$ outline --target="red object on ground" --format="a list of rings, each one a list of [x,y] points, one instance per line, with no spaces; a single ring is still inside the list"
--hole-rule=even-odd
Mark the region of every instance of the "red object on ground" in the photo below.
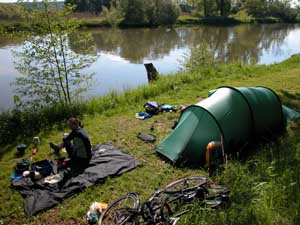
[[[32,149],[32,153],[33,155],[37,154],[38,150],[39,149]]]

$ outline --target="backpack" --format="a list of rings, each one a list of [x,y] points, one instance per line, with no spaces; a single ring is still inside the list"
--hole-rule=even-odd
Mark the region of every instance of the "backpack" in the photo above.
[[[160,107],[158,103],[154,101],[148,101],[148,102],[144,104],[144,109],[145,107],[146,112],[152,115],[155,115],[159,113],[160,109]]]

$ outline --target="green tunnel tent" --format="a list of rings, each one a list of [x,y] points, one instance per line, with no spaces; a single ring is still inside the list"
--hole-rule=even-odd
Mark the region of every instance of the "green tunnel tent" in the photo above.
[[[203,166],[205,162],[206,145],[211,141],[220,141],[222,135],[223,139],[224,149],[226,153],[239,148],[252,141],[263,136],[273,134],[282,130],[284,126],[282,108],[280,100],[276,93],[270,89],[265,87],[239,87],[237,88],[224,86],[210,92],[210,96],[197,104],[188,107],[182,111],[177,125],[170,135],[159,144],[156,151],[177,164],[183,165],[183,164]]]

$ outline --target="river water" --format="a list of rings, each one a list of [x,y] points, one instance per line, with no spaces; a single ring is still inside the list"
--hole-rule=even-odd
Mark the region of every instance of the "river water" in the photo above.
[[[84,72],[96,72],[94,85],[85,97],[90,97],[104,95],[113,90],[120,92],[147,83],[147,75],[143,64],[152,62],[159,72],[165,74],[174,73],[180,69],[183,56],[188,53],[190,49],[200,44],[203,40],[207,42],[217,58],[223,62],[229,62],[236,61],[247,63],[269,64],[281,61],[300,51],[300,25],[288,24],[273,24],[263,25],[246,24],[235,26],[195,26],[187,27],[146,29],[113,29],[105,28],[88,30],[92,33],[95,42],[97,55],[100,57]],[[20,50],[22,47],[22,42],[11,38],[0,38],[0,110],[5,110],[13,108],[13,91],[14,87],[10,85],[19,74],[17,70],[15,70],[11,50]],[[76,52],[76,48],[71,50]]]

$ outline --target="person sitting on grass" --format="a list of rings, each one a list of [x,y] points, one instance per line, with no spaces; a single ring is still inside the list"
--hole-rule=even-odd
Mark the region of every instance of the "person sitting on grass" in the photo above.
[[[65,148],[70,159],[69,163],[68,163],[72,171],[82,172],[86,167],[88,167],[91,157],[92,159],[91,145],[90,140],[80,121],[81,120],[79,120],[75,118],[70,118],[67,123],[72,132],[68,133],[70,134],[64,135],[63,140],[61,144],[56,144],[52,142],[50,142],[50,147],[58,154],[61,149]]]

